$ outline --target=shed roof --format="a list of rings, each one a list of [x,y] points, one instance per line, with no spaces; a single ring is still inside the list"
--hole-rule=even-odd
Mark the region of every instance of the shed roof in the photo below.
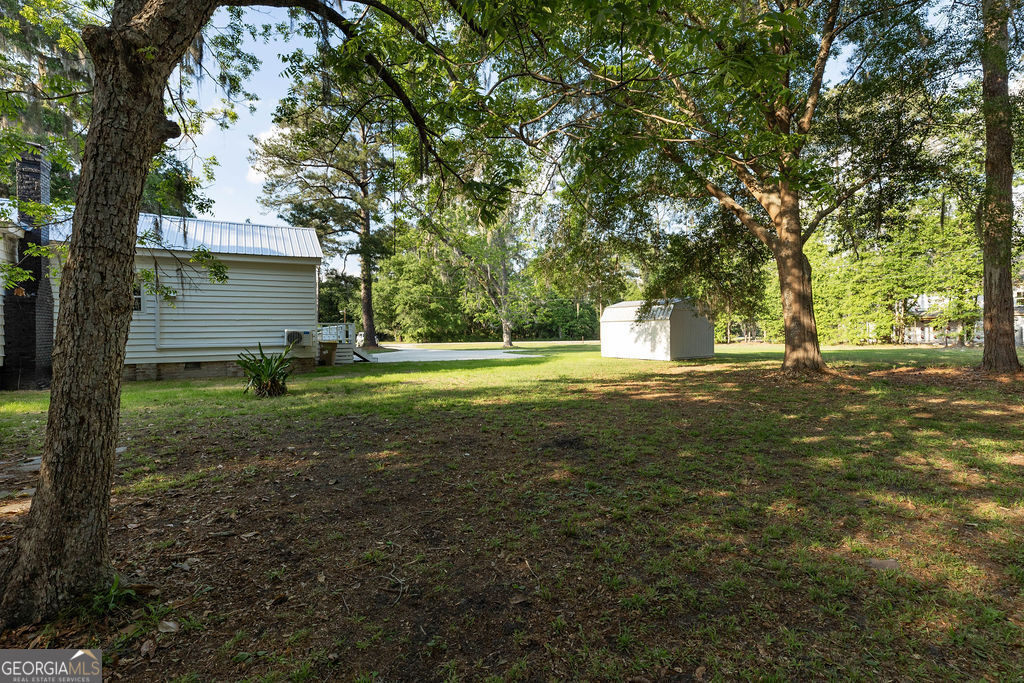
[[[638,310],[644,305],[645,301],[622,301],[605,308],[601,318],[601,322],[632,322],[636,320]],[[677,305],[686,303],[683,299],[657,300],[655,301],[648,314],[643,317],[644,321],[668,320]]]
[[[201,245],[216,254],[254,255],[320,259],[324,256],[315,230],[311,228],[278,226],[177,217],[140,213],[137,233],[139,237],[138,246],[177,251],[192,251]],[[50,225],[50,239],[54,241],[68,241],[71,231],[71,217]]]

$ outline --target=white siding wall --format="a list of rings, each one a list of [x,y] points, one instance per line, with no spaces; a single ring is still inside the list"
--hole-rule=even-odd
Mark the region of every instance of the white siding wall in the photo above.
[[[673,359],[699,358],[712,357],[714,353],[714,327],[708,319],[700,315],[692,307],[678,303],[674,309],[672,316],[672,325],[671,346]]]
[[[653,320],[637,324],[631,321],[602,321],[600,327],[602,356],[607,357],[656,360],[671,360],[670,320]]]
[[[0,263],[13,263],[16,258],[16,242],[12,239],[0,237]],[[5,344],[4,329],[4,314],[3,307],[4,291],[0,287],[0,366],[3,366]]]
[[[606,308],[600,326],[602,356],[607,357],[656,360],[673,360],[710,357],[714,356],[714,330],[709,320],[698,314],[693,307],[685,303],[674,303],[670,313],[663,307],[658,307],[654,313],[662,317],[638,323],[634,322],[639,306],[620,305]]]
[[[126,363],[167,363],[197,361],[231,361],[243,350],[254,349],[261,342],[265,351],[281,351],[285,346],[284,329],[308,330],[315,339],[318,309],[316,296],[318,259],[219,255],[219,259],[228,266],[228,281],[222,284],[210,283],[203,274],[184,263],[180,273],[178,261],[164,254],[155,258],[161,282],[178,290],[173,306],[154,294],[143,292],[142,310],[133,313],[127,346]],[[139,254],[136,258],[136,270],[154,270],[154,256]],[[314,357],[316,348],[312,345],[293,349],[296,357]]]

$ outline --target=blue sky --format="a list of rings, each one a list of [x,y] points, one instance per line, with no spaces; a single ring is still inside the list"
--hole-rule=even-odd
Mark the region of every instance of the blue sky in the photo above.
[[[283,68],[280,56],[307,44],[298,41],[285,43],[279,40],[267,44],[257,41],[248,41],[243,49],[261,59],[262,67],[247,84],[247,89],[259,96],[254,114],[250,114],[244,105],[238,107],[238,121],[225,131],[213,126],[196,138],[196,153],[203,157],[215,157],[219,163],[215,170],[215,180],[205,191],[214,201],[214,206],[206,216],[225,221],[242,221],[249,219],[255,223],[281,224],[275,213],[257,204],[261,189],[260,179],[250,167],[248,157],[251,146],[250,136],[257,136],[270,130],[272,126],[272,114],[279,100],[287,93],[289,81],[281,75]],[[258,24],[286,20],[284,10],[252,10],[249,14],[251,22]],[[209,107],[218,105],[222,94],[210,82],[204,82],[199,93],[201,107]],[[189,150],[183,148],[182,155],[188,155]],[[216,26],[218,17],[213,20]]]

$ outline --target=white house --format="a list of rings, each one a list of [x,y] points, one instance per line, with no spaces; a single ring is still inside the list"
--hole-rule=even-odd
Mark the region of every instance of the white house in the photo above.
[[[976,300],[977,318],[973,323],[966,321],[974,328],[965,331],[970,334],[964,335],[963,322],[954,322],[948,325],[937,325],[949,304],[949,297],[933,294],[922,294],[913,301],[907,309],[909,319],[904,329],[903,342],[910,344],[939,344],[946,345],[962,339],[970,343],[980,344],[984,342],[984,328],[981,316],[984,306],[984,298],[979,295]],[[1024,283],[1015,283],[1013,292],[1014,302],[1014,334],[1016,347],[1024,346]]]
[[[297,369],[311,369],[316,363],[318,268],[324,255],[314,229],[227,222],[140,214],[135,266],[141,275],[134,289],[133,312],[126,352],[125,379],[158,379],[238,374],[235,358],[242,350],[256,350],[258,343],[268,352],[281,352],[290,340],[297,340],[293,348]],[[226,282],[211,282],[205,269],[189,260],[201,246],[228,268]],[[65,242],[70,236],[70,220],[50,227],[50,242]],[[59,274],[52,279],[55,321],[59,310]],[[152,282],[158,283],[160,291],[155,291]]]
[[[125,362],[125,379],[177,378],[240,374],[235,361],[240,352],[262,346],[266,352],[280,352],[292,340],[296,370],[311,369],[317,362],[318,269],[324,255],[314,229],[237,223],[142,214],[138,221],[135,257],[136,282]],[[60,256],[47,260],[33,254],[32,245],[67,243],[71,234],[71,219],[35,224],[30,216],[19,215],[10,201],[0,199],[0,264],[16,264],[29,275],[0,295],[0,388],[38,388],[48,385],[53,341],[59,307]],[[16,166],[16,192],[19,199],[50,203],[50,165],[38,150],[22,154]],[[207,252],[226,268],[226,281],[212,282],[203,264],[191,260],[200,251]]]
[[[606,307],[601,317],[600,327],[602,356],[607,357],[660,360],[673,360],[710,357],[714,355],[714,329],[711,322],[686,301],[675,299],[658,302],[638,323],[637,315],[643,305],[643,301],[625,301]]]

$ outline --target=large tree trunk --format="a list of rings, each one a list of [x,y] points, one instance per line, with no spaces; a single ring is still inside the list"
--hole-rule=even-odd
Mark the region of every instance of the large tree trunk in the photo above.
[[[361,307],[364,334],[363,343],[363,347],[374,347],[378,346],[378,341],[375,327],[372,294],[372,269],[370,265],[364,261],[361,266],[361,281],[360,285]]]
[[[783,368],[786,372],[820,372],[826,368],[821,354],[814,315],[811,266],[803,251],[803,242],[798,212],[795,206],[781,214],[776,222],[777,240],[773,251],[779,276],[785,331],[785,352]]]
[[[361,263],[360,292],[361,300],[361,308],[364,336],[363,347],[378,347],[378,341],[375,326],[372,293],[373,264],[369,249],[363,248],[360,255]],[[370,243],[371,227],[370,217],[365,215],[362,231],[362,238],[364,246]]]
[[[138,213],[143,184],[152,159],[166,140],[180,134],[178,126],[164,119],[163,91],[171,70],[212,10],[208,3],[179,3],[171,18],[174,34],[146,35],[136,24],[133,31],[91,26],[82,35],[94,61],[93,108],[77,194],[69,252],[62,276],[59,316],[53,354],[53,384],[40,472],[32,505],[12,558],[3,570],[0,621],[6,627],[37,621],[52,615],[81,593],[107,586],[114,575],[108,548],[109,495],[119,424],[121,375],[132,308],[132,286]],[[113,26],[125,26],[124,7],[114,9]],[[156,55],[143,49],[141,43],[161,46]],[[158,23],[158,30],[169,31],[168,25]],[[181,23],[194,22],[192,29]]]
[[[983,30],[981,56],[983,71],[983,108],[986,130],[986,181],[980,230],[984,265],[983,285],[984,303],[984,345],[982,369],[989,372],[1018,372],[1021,368],[1015,347],[1013,297],[1011,263],[1011,247],[1013,223],[1012,106],[1009,95],[1008,50],[1008,24],[1010,9],[1007,0],[983,0]]]
[[[510,321],[506,319],[502,319],[501,323],[502,327],[502,334],[503,348],[513,348],[512,337],[512,326]]]

